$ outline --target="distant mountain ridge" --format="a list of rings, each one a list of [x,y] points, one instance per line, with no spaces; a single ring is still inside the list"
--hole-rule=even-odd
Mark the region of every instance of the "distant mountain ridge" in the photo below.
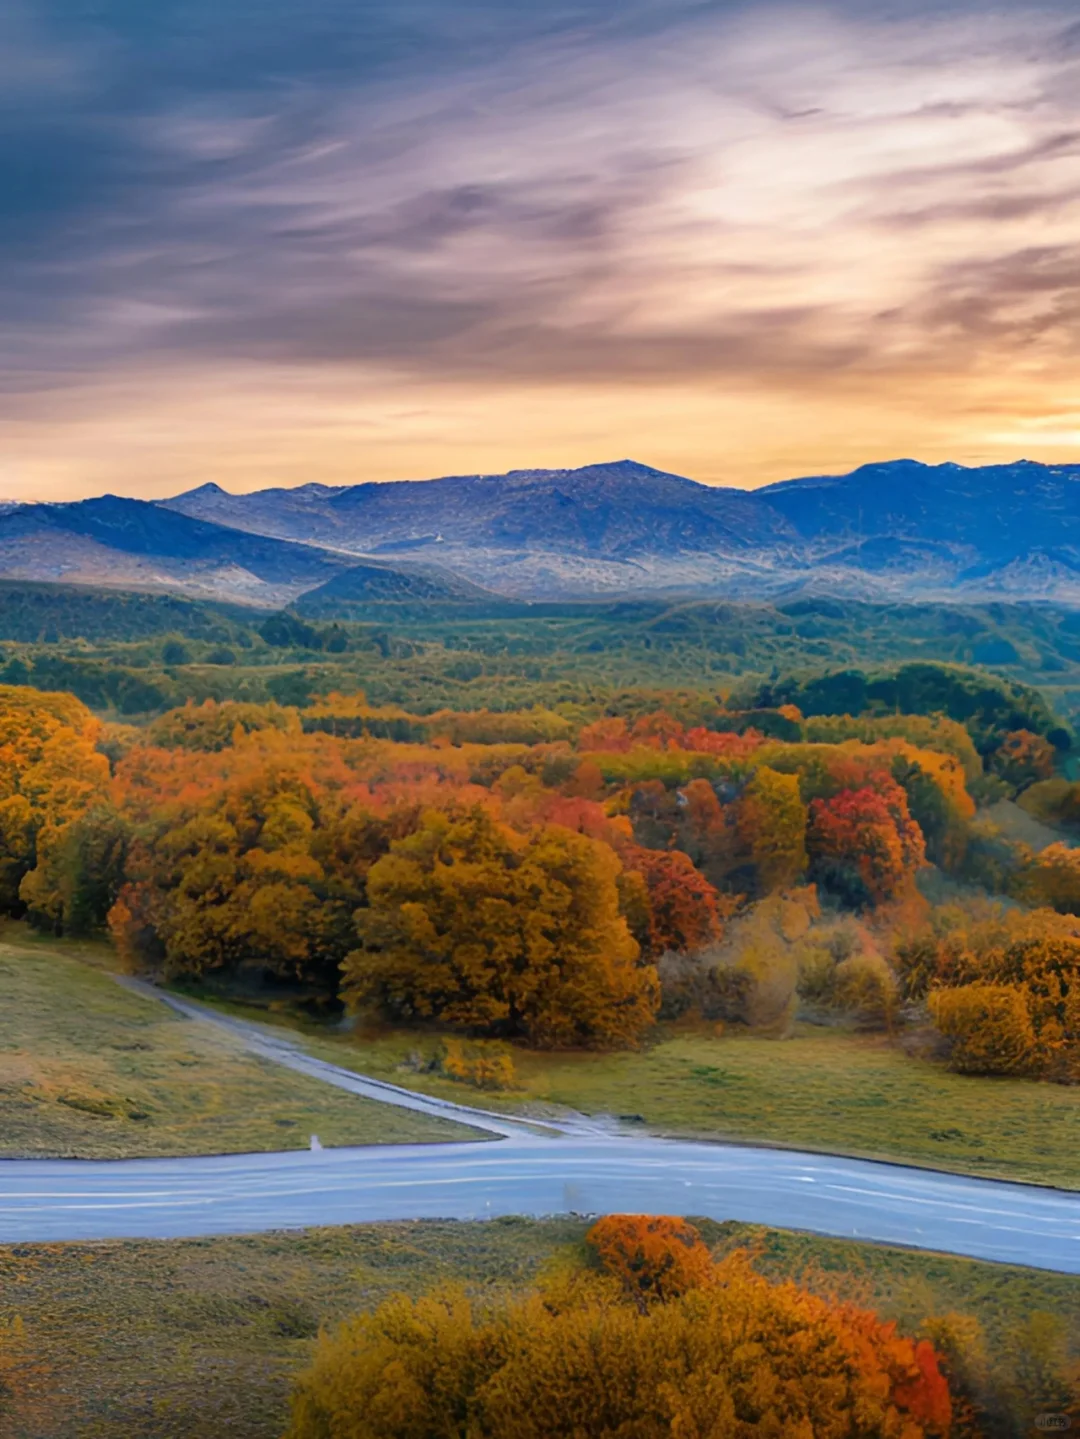
[[[1028,461],[972,468],[905,459],[862,466],[849,474],[805,477],[751,491],[706,485],[629,460],[568,470],[537,470],[339,487],[312,485],[233,496],[211,485],[164,502],[170,508],[251,531],[361,554],[436,559],[441,567],[500,592],[524,598],[551,598],[649,590],[768,597],[796,592],[833,593],[867,599],[976,597],[1051,598],[1080,603],[1080,465],[1047,466]]]
[[[515,470],[503,475],[459,475],[430,480],[270,489],[237,496],[211,483],[159,503],[106,496],[71,504],[0,507],[0,577],[161,589],[264,606],[288,604],[307,594],[321,611],[386,602],[566,599],[641,593],[771,599],[820,594],[874,601],[917,599],[1042,599],[1080,605],[1080,465],[929,465],[906,459],[862,466],[850,473],[786,481],[754,491],[706,485],[629,460],[562,470]]]
[[[350,562],[306,545],[239,531],[195,517],[174,513],[150,502],[108,495],[69,504],[26,504],[0,514],[0,576],[10,579],[41,580],[176,592],[199,598],[227,599],[276,608],[336,576]]]

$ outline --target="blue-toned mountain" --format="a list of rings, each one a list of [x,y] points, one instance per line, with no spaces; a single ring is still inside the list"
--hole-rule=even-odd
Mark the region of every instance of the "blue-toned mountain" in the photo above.
[[[0,576],[13,579],[43,580],[157,590],[278,607],[335,576],[350,562],[307,545],[245,532],[168,510],[151,502],[109,495],[69,504],[25,504],[0,513]]]
[[[785,481],[754,492],[757,498],[785,518],[806,542],[833,546],[839,541],[864,542],[882,537],[957,547],[986,560],[1012,560],[1031,551],[1080,543],[1080,465],[1048,466],[1028,461],[972,468],[950,463],[931,466],[910,459],[863,466],[848,474]]]
[[[647,592],[744,598],[826,594],[862,599],[1048,599],[1080,605],[1080,466],[1047,466],[1029,462],[973,468],[902,460],[864,466],[846,475],[806,477],[753,491],[708,486],[628,460],[570,470],[534,470],[340,487],[313,485],[233,495],[211,483],[160,504],[111,496],[65,505],[25,505],[0,512],[0,576],[172,589],[208,597],[277,605],[319,589],[321,606],[419,598],[429,590],[448,600],[464,598],[469,585],[520,599],[556,599]]]
[[[175,510],[256,532],[367,556],[437,559],[441,566],[490,588],[523,597],[553,597],[647,590],[768,597],[798,591],[844,594],[861,598],[978,596],[1049,597],[1080,602],[1080,466],[1046,466],[1029,462],[977,468],[902,460],[863,466],[849,474],[795,479],[755,491],[711,487],[628,460],[572,470],[537,470],[334,488],[315,485],[235,496],[209,485],[165,503]]]

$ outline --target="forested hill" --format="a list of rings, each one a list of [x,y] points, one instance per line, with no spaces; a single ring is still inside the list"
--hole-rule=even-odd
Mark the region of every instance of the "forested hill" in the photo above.
[[[194,600],[178,595],[64,584],[0,581],[0,639],[28,644],[56,644],[68,638],[99,642],[123,642],[176,633],[195,639],[217,642],[233,639],[257,618],[249,607]]]
[[[816,713],[816,677],[871,673],[914,662],[994,669],[1004,682],[1036,687],[1060,713],[1071,717],[1080,707],[1080,615],[1046,605],[875,605],[816,598],[783,604],[675,603],[659,600],[535,604],[427,598],[387,581],[389,598],[355,597],[342,574],[344,597],[327,592],[309,606],[274,613],[159,594],[56,585],[0,583],[0,682],[71,691],[99,712],[136,716],[207,698],[306,705],[331,692],[365,692],[373,703],[395,703],[415,711],[603,704],[629,687],[646,688],[659,707],[663,691],[708,695],[755,692],[788,676],[803,689],[752,703],[794,702],[807,713]]]

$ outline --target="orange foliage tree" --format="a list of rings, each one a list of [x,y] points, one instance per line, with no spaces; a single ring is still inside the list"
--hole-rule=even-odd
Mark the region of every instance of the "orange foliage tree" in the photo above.
[[[119,947],[131,965],[161,964],[169,974],[247,970],[310,986],[327,999],[337,996],[340,963],[354,941],[351,916],[364,899],[364,878],[371,865],[415,819],[415,810],[381,811],[345,761],[346,744],[322,735],[306,737],[269,728],[242,735],[222,750],[134,748],[118,766],[113,797],[136,832],[126,866],[128,881],[111,913],[109,922]]]
[[[656,970],[640,962],[639,949],[619,911],[619,859],[607,844],[551,825],[520,837],[476,806],[464,813],[427,812],[412,835],[394,842],[389,853],[373,865],[367,877],[367,907],[356,912],[359,945],[344,962],[343,995],[354,1008],[372,1007],[397,1019],[437,1019],[450,1026],[495,1035],[523,1035],[541,1046],[614,1045],[634,1043],[653,1021],[659,1003]]]
[[[1055,765],[1055,752],[1053,747],[1044,737],[1024,729],[1008,733],[992,757],[993,768],[1009,783],[1019,788],[1052,777]]]
[[[628,1295],[641,1305],[667,1300],[715,1281],[715,1267],[710,1253],[696,1228],[680,1217],[626,1214],[605,1216],[587,1232],[586,1240],[603,1269],[617,1279]]]
[[[811,801],[807,841],[812,878],[857,908],[898,897],[926,858],[922,833],[910,814],[905,793],[889,776],[878,775],[872,783],[856,790],[845,789],[831,798]]]
[[[953,1421],[950,1393],[932,1344],[909,1339],[868,1311],[829,1301],[791,1283],[772,1284],[755,1272],[744,1253],[735,1253],[714,1266],[707,1280],[665,1300],[643,1304],[620,1283],[582,1276],[518,1300],[475,1303],[459,1291],[447,1290],[415,1300],[401,1296],[321,1337],[311,1367],[296,1381],[288,1439],[409,1439],[428,1434],[467,1435],[482,1439],[644,1439],[660,1435],[769,1439],[946,1439]]]

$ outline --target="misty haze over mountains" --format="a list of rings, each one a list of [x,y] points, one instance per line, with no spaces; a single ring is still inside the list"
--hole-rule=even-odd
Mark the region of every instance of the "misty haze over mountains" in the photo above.
[[[337,487],[314,484],[233,496],[212,483],[160,503],[107,496],[65,505],[26,505],[0,513],[0,576],[157,589],[276,606],[317,590],[332,597],[475,599],[496,594],[521,599],[587,598],[640,592],[764,599],[806,593],[865,599],[1043,599],[1080,604],[1080,465],[1048,466],[1027,461],[977,468],[902,460],[862,467],[848,475],[802,478],[751,491],[712,487],[628,460],[570,470],[540,470]]]

